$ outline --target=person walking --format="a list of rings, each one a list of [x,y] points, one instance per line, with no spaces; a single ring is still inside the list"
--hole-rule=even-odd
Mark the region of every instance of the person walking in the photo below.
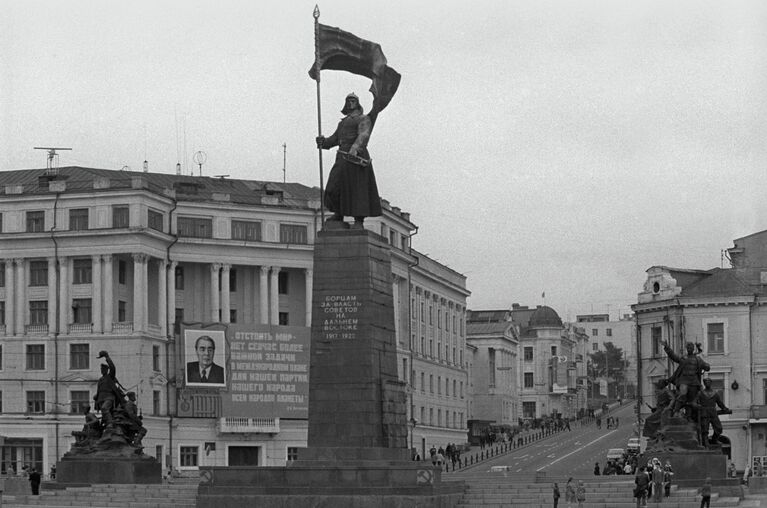
[[[41,481],[41,475],[37,472],[34,466],[29,474],[29,478],[32,494],[36,496],[39,495],[39,489]]]
[[[640,508],[640,506],[646,506],[647,489],[649,482],[649,480],[644,470],[644,467],[638,467],[635,477],[635,481],[634,496],[636,500],[636,507]]]
[[[576,497],[578,504],[578,508],[583,508],[583,504],[586,499],[586,494],[585,487],[582,480],[578,480],[578,485],[576,491]]]
[[[664,493],[665,497],[669,497],[670,495],[671,484],[674,474],[669,458],[668,460],[667,458],[664,467],[664,481],[663,479]]]
[[[557,483],[553,483],[553,508],[558,508],[558,504],[560,496],[560,491]]]
[[[595,462],[594,470],[593,472],[595,476],[599,476],[600,474],[600,469],[598,461],[596,464]]]
[[[656,502],[661,502],[664,494],[663,486],[664,472],[658,459],[653,459],[652,482],[653,500]]]
[[[567,508],[571,508],[576,496],[575,487],[572,482],[573,482],[573,478],[571,476],[566,483],[565,494],[566,498]]]
[[[711,478],[707,476],[703,485],[699,490],[702,497],[701,499],[700,508],[710,508],[711,491],[712,487],[711,482]]]

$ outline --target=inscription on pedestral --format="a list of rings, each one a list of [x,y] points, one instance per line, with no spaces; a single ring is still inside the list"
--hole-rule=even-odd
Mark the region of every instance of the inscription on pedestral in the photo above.
[[[340,339],[355,339],[357,336],[359,315],[361,311],[362,305],[356,295],[326,295],[320,304],[322,312],[322,331],[325,339],[331,340]]]

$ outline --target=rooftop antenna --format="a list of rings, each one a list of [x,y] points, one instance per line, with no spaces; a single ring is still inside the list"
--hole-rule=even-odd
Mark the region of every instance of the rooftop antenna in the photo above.
[[[197,163],[199,167],[199,176],[202,176],[202,165],[206,162],[207,156],[205,152],[203,151],[197,151],[194,155],[194,159],[195,163]]]
[[[57,150],[72,150],[72,148],[54,147],[34,147],[34,149],[41,150],[46,150],[48,153],[47,160],[47,164],[46,175],[50,176],[54,176],[58,174],[58,157]]]
[[[283,143],[283,183],[286,183],[286,143]]]

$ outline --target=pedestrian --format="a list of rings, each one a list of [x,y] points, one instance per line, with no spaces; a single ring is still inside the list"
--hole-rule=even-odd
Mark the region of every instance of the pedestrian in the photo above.
[[[29,474],[29,479],[31,487],[32,493],[34,495],[39,495],[39,489],[41,481],[41,475],[35,470],[34,466]]]
[[[731,478],[736,478],[737,476],[736,466],[735,466],[734,462],[730,462],[728,470],[728,476],[733,477]]]
[[[572,504],[575,500],[575,487],[572,482],[573,482],[573,478],[571,476],[567,481],[565,490],[567,506],[569,508],[571,508]]]
[[[711,490],[712,486],[710,477],[706,477],[705,481],[703,486],[698,490],[702,497],[701,499],[700,508],[710,508]]]
[[[644,467],[638,467],[635,477],[635,481],[634,496],[636,500],[636,507],[638,508],[641,506],[646,506],[647,487],[649,483],[649,481],[644,469]]]
[[[599,463],[597,462],[594,467],[594,471],[593,471],[595,476],[599,476],[600,474],[600,470]]]
[[[553,483],[553,508],[557,508],[558,506],[558,502],[560,497],[560,493],[559,488],[557,483]]]
[[[667,458],[664,467],[664,481],[663,479],[664,493],[665,497],[670,497],[671,484],[674,474],[669,458],[668,460]]]
[[[601,417],[597,417],[596,420],[596,425],[598,429],[601,429]]]
[[[583,508],[583,504],[586,500],[585,487],[582,480],[578,480],[578,486],[576,490],[576,496],[578,504],[578,508]]]
[[[658,459],[653,459],[652,482],[653,500],[656,502],[661,502],[663,495],[663,488],[664,472]]]
[[[571,431],[570,423],[569,418],[565,420],[565,427],[567,431]]]

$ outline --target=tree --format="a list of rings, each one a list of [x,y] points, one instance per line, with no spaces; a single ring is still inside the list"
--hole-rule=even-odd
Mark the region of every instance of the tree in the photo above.
[[[608,383],[608,394],[610,393],[609,386],[612,383],[622,383],[625,378],[625,371],[628,366],[628,361],[625,360],[624,354],[622,349],[617,347],[611,342],[604,342],[604,349],[590,354],[591,365],[589,374],[592,378],[605,377]]]

